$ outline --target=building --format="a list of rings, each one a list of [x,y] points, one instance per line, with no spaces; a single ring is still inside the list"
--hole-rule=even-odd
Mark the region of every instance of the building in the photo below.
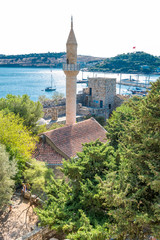
[[[66,46],[67,54],[67,59],[66,64],[63,65],[63,69],[66,76],[66,126],[53,130],[41,134],[39,144],[38,142],[36,150],[34,156],[37,160],[46,162],[51,168],[58,165],[62,165],[62,159],[68,159],[76,156],[77,152],[81,152],[83,147],[82,144],[92,142],[90,141],[95,141],[98,139],[103,142],[107,141],[106,140],[106,132],[104,128],[93,118],[77,123],[76,122],[76,78],[79,71],[80,67],[77,63],[77,43],[73,29],[73,21],[71,18],[71,28],[67,42]]]
[[[40,138],[40,140],[35,151],[34,156],[37,160],[46,162],[50,167],[53,167],[58,165],[62,165],[62,159],[68,159],[76,156],[77,152],[81,152],[83,148],[82,144],[92,142],[90,141],[95,141],[98,139],[103,142],[106,142],[106,132],[104,128],[93,118],[71,125],[67,125],[63,127],[43,133]]]

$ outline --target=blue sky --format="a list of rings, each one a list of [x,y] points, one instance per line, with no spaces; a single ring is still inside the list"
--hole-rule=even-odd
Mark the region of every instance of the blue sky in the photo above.
[[[0,54],[11,54],[55,52],[65,51],[66,43],[70,28],[70,21],[71,15],[73,15],[74,29],[78,44],[78,54],[89,55],[103,57],[109,57],[123,53],[132,52],[135,45],[137,51],[143,51],[160,57],[160,44],[159,21],[159,12],[160,4],[159,0],[84,0],[13,0],[0,0],[0,20],[1,26],[0,49]]]

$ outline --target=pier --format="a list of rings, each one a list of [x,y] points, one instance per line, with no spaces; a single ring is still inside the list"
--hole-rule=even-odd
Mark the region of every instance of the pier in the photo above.
[[[128,80],[116,80],[116,84],[130,86],[144,88],[148,89],[150,88],[150,84],[148,83],[144,83],[137,81],[134,82],[131,80],[132,81]],[[77,84],[85,83],[88,84],[88,79],[84,80],[77,80]]]
[[[129,86],[137,87],[149,89],[151,87],[149,83],[143,83],[138,81],[132,82],[134,81],[126,81],[120,80],[122,81],[118,80],[115,82],[120,85],[124,85]]]

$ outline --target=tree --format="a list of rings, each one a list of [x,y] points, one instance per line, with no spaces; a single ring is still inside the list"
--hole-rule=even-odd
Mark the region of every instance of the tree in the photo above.
[[[50,181],[51,177],[52,175],[53,177],[53,170],[48,168],[44,162],[40,162],[35,159],[30,159],[28,162],[28,166],[25,170],[23,174],[25,181],[25,182],[29,183],[32,187],[31,186],[32,193],[37,194],[35,195],[40,196],[43,198],[44,193],[46,185],[47,180]]]
[[[109,205],[111,195],[112,195],[112,203],[110,203],[114,208],[109,211],[114,220],[111,226],[117,229],[112,232],[114,237],[118,239],[145,239],[149,236],[154,236],[158,238],[160,237],[160,165],[160,156],[159,152],[160,148],[160,113],[159,109],[160,105],[160,79],[153,84],[151,90],[148,94],[147,97],[142,100],[138,107],[134,109],[133,114],[138,116],[126,126],[125,133],[121,135],[118,147],[118,152],[120,156],[120,162],[114,186],[108,191],[106,191],[107,182],[101,186],[102,190],[102,196],[105,196],[106,200],[106,206]]]
[[[41,95],[40,97],[39,95],[38,101],[42,104],[43,104],[48,101],[49,101],[49,98],[46,97],[46,95]]]
[[[116,140],[117,148],[113,148],[109,143],[104,144],[98,141],[84,145],[83,152],[77,154],[77,157],[73,158],[69,161],[64,161],[62,170],[68,180],[61,181],[51,180],[46,188],[47,200],[43,208],[37,211],[41,221],[42,225],[48,225],[53,229],[67,234],[70,239],[80,239],[84,240],[88,239],[92,240],[99,239],[137,239],[142,240],[147,239],[151,236],[158,238],[160,237],[160,156],[159,152],[160,146],[160,113],[159,109],[160,105],[160,79],[153,84],[151,90],[147,96],[137,101],[130,100],[130,109],[124,110],[120,112],[121,120],[125,122],[117,130],[118,124],[112,124],[113,128],[110,136],[117,136],[119,129],[121,133]],[[117,155],[119,160],[117,163]]]
[[[7,113],[12,112],[24,119],[23,124],[29,128],[31,128],[34,133],[36,130],[36,122],[37,122],[39,118],[43,116],[43,108],[40,102],[34,102],[31,100],[30,99],[28,95],[26,94],[22,96],[15,96],[11,94],[9,94],[5,97],[7,98],[1,98],[0,101],[0,110],[4,110]]]
[[[35,148],[35,145],[37,138],[32,136],[30,131],[25,127],[23,123],[24,123],[23,119],[22,119],[18,116],[12,113],[9,113],[7,114],[1,111],[0,114],[0,143],[4,144],[5,145],[7,150],[11,150],[10,151],[15,153],[17,152],[27,157],[31,157],[32,153]]]
[[[44,208],[37,211],[41,221],[42,225],[48,225],[59,232],[61,231],[66,234],[68,234],[69,239],[99,239],[104,240],[108,235],[107,227],[105,223],[109,221],[108,209],[103,206],[103,199],[99,199],[99,190],[98,186],[100,181],[105,180],[108,175],[115,170],[115,160],[113,148],[103,143],[97,141],[84,145],[83,152],[77,154],[77,158],[72,158],[71,161],[64,161],[62,171],[69,181],[68,183],[64,181],[54,180],[55,179],[50,180],[46,191],[47,195],[47,200]]]
[[[55,92],[54,93],[52,97],[52,101],[53,100],[55,104],[58,104],[59,100],[63,99],[64,95],[63,93]]]
[[[11,199],[13,192],[14,182],[13,177],[15,176],[16,172],[16,165],[15,161],[9,161],[9,156],[7,152],[5,151],[5,147],[2,145],[0,145],[0,210],[2,210],[4,206],[6,206],[9,202]]]
[[[139,108],[138,107],[141,102],[142,98],[137,96],[133,97],[124,103],[114,111],[113,112],[111,117],[107,120],[107,124],[105,127],[105,128],[107,132],[107,137],[110,141],[110,145],[117,149],[118,147],[120,137],[124,134],[126,134],[126,129],[130,122],[135,120],[138,116],[139,115],[133,113]]]
[[[37,141],[37,137],[33,137],[30,131],[24,126],[23,121],[19,116],[17,116],[13,113],[9,113],[7,114],[1,111],[0,112],[0,143],[6,146],[6,150],[9,154],[10,160],[15,159],[17,163],[18,171],[16,175],[16,178],[17,182],[20,182],[22,177],[23,172],[25,168],[25,163],[32,155],[33,150],[34,152],[36,141]]]

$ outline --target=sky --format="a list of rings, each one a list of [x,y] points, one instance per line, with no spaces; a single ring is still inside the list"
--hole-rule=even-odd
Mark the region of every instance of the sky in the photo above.
[[[13,54],[43,53],[48,52],[62,52],[66,50],[66,43],[70,28],[71,14],[73,17],[74,30],[78,44],[78,54],[83,55],[87,55],[99,57],[112,57],[124,53],[133,52],[135,46],[137,51],[143,51],[152,54],[156,56],[160,56],[160,19],[159,14],[160,4],[160,0],[0,0],[0,54],[4,54],[8,55]]]

